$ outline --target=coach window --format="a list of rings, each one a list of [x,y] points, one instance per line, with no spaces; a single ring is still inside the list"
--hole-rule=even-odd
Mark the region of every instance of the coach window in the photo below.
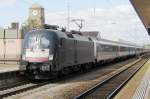
[[[97,42],[96,49],[97,47],[97,52],[101,52],[99,51],[103,50],[103,46],[98,43]]]
[[[103,51],[107,52],[111,52],[112,51],[112,47],[109,45],[102,45]]]
[[[123,47],[121,45],[120,47],[120,51],[124,51]]]
[[[116,46],[113,46],[113,51],[115,52],[117,50]]]
[[[106,45],[101,45],[102,51],[107,52]]]

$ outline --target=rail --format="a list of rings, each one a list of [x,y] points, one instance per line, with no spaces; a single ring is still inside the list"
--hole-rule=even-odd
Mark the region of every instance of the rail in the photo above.
[[[123,72],[127,70],[131,67],[133,66],[142,60],[142,58],[140,58],[140,59],[132,63],[128,64],[129,65],[125,68],[121,70],[117,73],[116,73],[113,75],[112,75],[103,81],[97,84],[93,87],[87,90],[75,97],[73,98],[76,99],[82,99],[86,96],[87,96],[95,91],[100,87],[101,87],[106,83],[119,75]],[[119,89],[120,91],[122,87],[132,78],[137,71],[138,73],[138,69],[139,71],[140,69],[148,60],[146,61],[141,65],[140,66],[136,71],[136,72],[135,72],[125,81],[123,82],[125,83],[123,83],[112,93],[106,98],[109,99],[113,99],[111,98],[117,94],[118,91],[119,93]]]
[[[132,78],[134,76],[135,76],[136,73],[144,66],[146,62],[141,65],[143,66],[141,66],[134,72],[126,79],[123,83],[110,94],[107,98],[108,99],[113,99],[121,90]]]

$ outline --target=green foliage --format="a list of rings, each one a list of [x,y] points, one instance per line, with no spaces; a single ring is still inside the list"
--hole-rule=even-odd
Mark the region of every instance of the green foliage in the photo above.
[[[24,38],[25,34],[26,33],[30,31],[31,30],[29,26],[30,25],[25,25],[21,27],[20,32],[22,35],[21,37]]]
[[[31,20],[30,19],[29,24],[30,29],[40,29],[44,27],[42,26],[35,20]]]
[[[22,34],[22,38],[24,38],[25,34],[30,31],[33,30],[37,29],[41,29],[45,27],[41,25],[39,25],[39,23],[35,20],[31,20],[27,22],[29,23],[24,25],[23,25],[20,30],[21,34]]]

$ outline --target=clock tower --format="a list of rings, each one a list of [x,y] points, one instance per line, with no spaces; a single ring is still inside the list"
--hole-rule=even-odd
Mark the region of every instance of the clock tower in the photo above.
[[[34,4],[29,8],[29,12],[28,23],[30,28],[43,28],[44,24],[45,24],[45,20],[44,9],[42,6],[36,3]]]

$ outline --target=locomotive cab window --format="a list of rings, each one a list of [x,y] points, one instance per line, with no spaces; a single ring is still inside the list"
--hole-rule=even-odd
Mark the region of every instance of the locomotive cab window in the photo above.
[[[48,37],[43,35],[40,40],[40,44],[42,48],[50,48],[50,45],[53,45],[51,44],[52,42],[51,43]]]
[[[57,36],[55,35],[56,34],[50,31],[38,30],[39,31],[34,32],[36,31],[32,31],[28,33],[27,34],[25,37],[24,43],[23,47],[26,48],[30,48],[28,49],[32,48],[41,49],[54,48],[56,45]]]

